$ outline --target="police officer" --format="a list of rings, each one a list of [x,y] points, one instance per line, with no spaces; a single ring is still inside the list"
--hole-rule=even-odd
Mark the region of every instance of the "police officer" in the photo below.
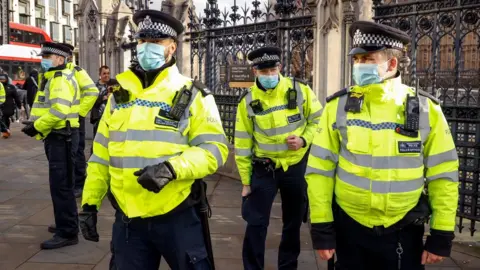
[[[29,136],[44,140],[45,150],[49,164],[49,174],[50,192],[52,197],[56,229],[53,238],[40,244],[42,249],[53,249],[78,243],[78,219],[76,203],[73,190],[74,153],[77,151],[78,139],[80,93],[73,73],[67,68],[65,59],[69,56],[69,48],[57,43],[45,42],[42,47],[41,52],[42,59],[41,65],[44,72],[42,77],[43,81],[34,101],[30,120],[34,122],[27,125],[21,130]]]
[[[3,138],[7,138],[10,136],[10,132],[7,128],[2,119],[3,119],[3,104],[5,103],[6,99],[6,92],[4,87],[3,84],[0,83],[0,131],[2,135]]]
[[[327,260],[336,252],[338,269],[424,269],[423,264],[438,262],[449,256],[453,239],[458,196],[458,158],[452,137],[438,100],[429,94],[402,84],[398,64],[411,38],[407,34],[395,28],[371,22],[357,21],[349,28],[353,41],[353,48],[350,53],[353,57],[353,77],[356,85],[338,92],[328,98],[310,153],[306,175],[311,215],[311,230],[313,245],[322,259]],[[430,234],[423,245],[424,223],[431,213]]]
[[[165,259],[172,270],[212,269],[208,259],[199,218],[192,207],[196,202],[197,198],[193,184],[195,180],[213,173],[226,161],[228,150],[225,136],[214,98],[204,86],[180,74],[173,56],[177,47],[177,38],[184,30],[182,23],[170,15],[154,10],[141,10],[132,17],[138,26],[136,36],[138,41],[137,52],[139,64],[116,76],[121,87],[114,89],[101,119],[94,143],[94,149],[87,168],[87,177],[82,199],[83,211],[80,215],[80,225],[84,236],[87,240],[98,241],[96,227],[97,211],[109,187],[118,206],[112,235],[116,267],[121,270],[137,269],[148,270],[158,269],[161,256]]]
[[[243,261],[245,269],[264,269],[264,261],[265,243],[271,208],[278,190],[280,190],[282,200],[283,232],[278,255],[278,269],[296,269],[298,256],[300,251],[300,228],[306,208],[306,188],[304,176],[307,160],[307,153],[319,120],[322,107],[315,95],[308,85],[295,78],[286,78],[280,74],[281,67],[280,63],[281,49],[274,47],[265,47],[250,52],[247,59],[253,63],[253,71],[256,77],[255,83],[243,96],[238,106],[235,133],[235,157],[243,185],[242,196],[242,215],[247,224],[243,247]]]
[[[94,82],[85,70],[70,61],[67,64],[67,68],[71,70],[75,74],[75,78],[79,84],[80,94],[80,102],[79,121],[80,125],[79,130],[79,146],[76,155],[75,178],[75,184],[74,191],[77,198],[81,196],[86,177],[85,143],[85,117],[90,112],[94,105],[99,94],[99,91]],[[61,43],[70,49],[70,55],[70,60],[73,54],[74,47],[67,43]]]

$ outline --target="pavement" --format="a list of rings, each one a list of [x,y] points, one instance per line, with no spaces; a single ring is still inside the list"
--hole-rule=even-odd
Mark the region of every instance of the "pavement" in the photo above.
[[[0,138],[0,270],[20,269],[25,270],[84,270],[88,269],[107,270],[110,258],[109,245],[114,211],[106,199],[99,212],[98,228],[101,240],[97,243],[86,241],[80,236],[80,244],[55,250],[40,250],[40,243],[52,236],[47,230],[47,226],[53,222],[53,213],[48,184],[48,166],[44,153],[42,142],[36,141],[20,132],[20,124],[14,123],[12,129],[12,137],[5,140]],[[210,223],[217,270],[242,270],[241,252],[245,223],[241,217],[241,183],[225,176],[213,175],[205,179],[208,185],[207,193],[213,213]],[[461,237],[462,242],[454,244],[452,255],[441,264],[426,267],[430,270],[437,269],[447,270],[460,269],[480,269],[480,242],[468,237]],[[280,200],[278,196],[272,211],[266,246],[266,270],[276,269],[277,251],[280,240],[282,224]],[[302,242],[298,270],[327,270],[326,263],[317,258],[312,248],[308,227],[304,225],[301,230]],[[169,269],[164,261],[159,269],[164,270]]]

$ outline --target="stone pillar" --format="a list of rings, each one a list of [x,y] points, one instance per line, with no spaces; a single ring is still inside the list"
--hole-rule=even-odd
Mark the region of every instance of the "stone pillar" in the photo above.
[[[98,69],[100,60],[99,55],[100,55],[99,44],[100,40],[99,23],[99,13],[95,1],[91,0],[84,0],[80,2],[79,9],[75,15],[78,22],[79,32],[79,65],[88,72],[91,76],[98,73]]]
[[[317,5],[316,22],[317,27],[315,33],[314,69],[316,73],[314,77],[314,89],[317,89],[317,95],[320,100],[324,101],[327,96],[341,89],[341,79],[343,75],[342,64],[342,21],[341,6],[338,0],[320,0]]]
[[[371,0],[358,0],[359,12],[358,20],[366,20],[373,21],[374,12],[373,11],[373,1]]]

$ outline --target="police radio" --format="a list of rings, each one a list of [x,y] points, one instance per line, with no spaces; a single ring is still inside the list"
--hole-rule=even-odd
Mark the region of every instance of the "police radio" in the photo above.
[[[263,111],[263,108],[261,103],[260,100],[256,99],[258,100],[254,100],[250,102],[250,106],[255,114],[260,113]]]
[[[410,137],[417,137],[419,128],[420,108],[420,104],[418,95],[419,83],[417,78],[416,84],[415,95],[413,96],[407,95],[405,106],[405,122],[403,127],[398,126],[396,129],[397,133]]]
[[[287,92],[287,108],[291,110],[291,109],[295,109],[297,106],[297,91],[294,89],[289,89]]]
[[[189,90],[184,86],[175,96],[173,101],[173,105],[169,113],[169,116],[173,119],[179,121],[185,112],[186,109],[192,97],[192,92]]]

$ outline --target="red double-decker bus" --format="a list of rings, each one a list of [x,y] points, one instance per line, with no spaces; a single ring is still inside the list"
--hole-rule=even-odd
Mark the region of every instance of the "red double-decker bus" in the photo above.
[[[37,56],[40,52],[41,44],[46,41],[51,41],[51,39],[46,32],[39,28],[27,25],[9,22],[9,44],[0,45],[0,68],[10,76],[14,84],[18,83],[23,84],[25,80],[33,69],[40,70],[41,57]]]

